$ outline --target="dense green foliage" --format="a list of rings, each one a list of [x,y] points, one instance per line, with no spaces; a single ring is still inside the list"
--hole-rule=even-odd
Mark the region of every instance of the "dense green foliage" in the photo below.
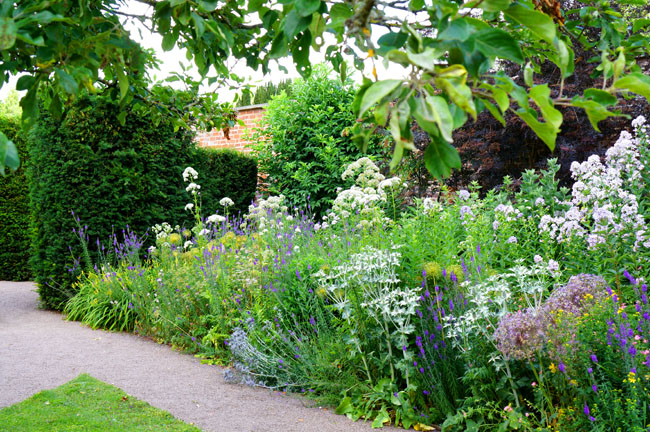
[[[573,190],[559,187],[555,159],[540,173],[526,171],[517,190],[507,178],[499,191],[490,190],[481,199],[477,186],[420,200],[400,212],[389,211],[404,182],[398,177],[386,179],[368,157],[348,165],[342,177],[354,179],[354,185],[339,192],[327,217],[317,222],[303,209],[290,207],[284,197],[259,199],[242,224],[216,215],[205,225],[197,213],[196,220],[202,234],[183,244],[182,234],[169,227],[157,234],[157,247],[146,261],[122,260],[116,265],[83,274],[79,292],[67,305],[68,316],[96,327],[135,330],[220,362],[233,362],[223,377],[232,382],[317,394],[338,405],[336,412],[354,419],[366,418],[375,428],[392,423],[421,430],[436,424],[444,431],[645,431],[650,410],[650,305],[646,285],[650,276],[649,197],[650,189],[650,144],[643,116],[634,121],[635,135],[624,131],[603,160],[594,155],[572,164]]]
[[[233,193],[232,199],[242,208],[253,198],[256,171],[250,159],[229,153],[222,155],[195,149],[192,135],[184,130],[175,133],[169,120],[154,126],[151,118],[140,113],[127,115],[124,127],[117,118],[121,110],[113,103],[103,98],[81,99],[60,121],[48,116],[42,118],[30,138],[30,151],[32,163],[30,168],[33,224],[33,252],[31,261],[44,306],[59,308],[73,291],[72,285],[77,273],[69,270],[75,267],[75,259],[83,254],[74,230],[76,223],[71,212],[87,227],[81,235],[91,238],[91,256],[97,257],[96,239],[108,241],[110,235],[128,227],[140,234],[162,219],[174,224],[184,225],[192,218],[183,210],[187,200],[181,174],[185,167],[197,162],[211,168],[205,171],[206,178],[225,176],[208,181],[203,192],[205,205],[216,208],[223,193]],[[239,161],[246,167],[239,172]],[[236,183],[229,180],[228,175],[233,175]]]
[[[213,92],[199,93],[200,85],[241,79],[227,69],[230,59],[244,60],[248,66],[268,74],[272,60],[291,56],[299,73],[306,78],[312,71],[311,49],[321,52],[345,82],[349,59],[365,78],[357,94],[356,115],[366,124],[388,125],[395,142],[393,167],[400,161],[405,151],[414,149],[411,119],[415,119],[432,139],[424,155],[427,169],[436,177],[445,177],[462,163],[452,143],[452,132],[485,110],[503,123],[511,111],[553,150],[564,116],[557,108],[569,106],[586,112],[594,128],[605,118],[619,114],[613,107],[629,92],[650,98],[650,81],[635,60],[649,53],[647,8],[631,9],[625,5],[646,5],[640,0],[578,2],[554,0],[439,0],[357,1],[286,0],[280,9],[274,0],[242,1],[136,0],[152,7],[139,14],[123,14],[116,0],[76,3],[24,0],[0,4],[0,49],[6,60],[0,66],[0,83],[6,83],[11,75],[24,74],[17,85],[28,92],[21,101],[25,121],[34,122],[40,97],[51,112],[61,112],[65,101],[94,87],[107,92],[114,100],[173,115],[172,121],[187,127],[196,120],[210,127],[225,127],[233,120],[228,106],[221,110],[210,97]],[[185,79],[188,98],[176,98],[155,87],[149,90],[145,77],[156,61],[132,39],[126,28],[127,20],[140,21],[146,28],[163,35],[162,48],[167,51],[177,47],[185,48],[199,70],[200,80]],[[598,66],[594,74],[603,77],[602,86],[587,89],[581,94],[569,97],[563,93],[565,80],[573,76],[576,60],[583,54]],[[14,145],[0,132],[0,170],[19,164]],[[409,73],[389,79],[377,75],[376,63],[403,65]],[[521,65],[520,71],[509,77],[495,67],[502,60]],[[542,66],[552,65],[554,83],[535,81],[534,74],[545,76]],[[362,124],[353,133],[354,140],[363,148],[369,136]],[[524,80],[514,83],[515,74]]]
[[[0,410],[0,423],[4,430],[15,432],[41,432],[82,430],[90,432],[101,432],[109,430],[126,430],[136,432],[154,431],[185,432],[201,432],[198,428],[182,422],[167,412],[154,408],[147,403],[136,399],[115,387],[100,381],[86,374],[83,374],[56,389],[42,391],[19,403]]]
[[[9,137],[16,144],[20,157],[23,162],[20,168],[4,177],[0,177],[0,221],[0,246],[0,280],[13,280],[20,281],[29,279],[31,275],[28,263],[30,242],[29,231],[30,220],[29,201],[29,190],[25,174],[27,163],[27,144],[21,133],[19,114],[13,116],[3,112],[0,116],[0,131]]]
[[[283,93],[272,99],[268,106],[260,127],[252,138],[260,143],[255,147],[261,173],[266,173],[270,192],[285,195],[293,204],[302,205],[309,199],[313,212],[320,215],[328,208],[335,197],[337,188],[346,185],[340,178],[345,166],[362,155],[345,131],[356,122],[352,107],[355,91],[349,82],[344,85],[328,77],[322,67],[307,80],[297,80],[292,83],[290,95]],[[378,143],[380,137],[376,136],[367,151],[372,155],[380,155],[383,149]]]
[[[254,199],[257,186],[257,163],[254,158],[234,150],[218,150],[206,148],[196,148],[190,165],[202,174],[199,180],[201,187],[201,198],[204,208],[209,212],[214,212],[221,208],[218,201],[224,197],[228,197],[235,203],[228,211],[234,215],[240,213],[245,214]],[[185,194],[184,199],[187,199]]]

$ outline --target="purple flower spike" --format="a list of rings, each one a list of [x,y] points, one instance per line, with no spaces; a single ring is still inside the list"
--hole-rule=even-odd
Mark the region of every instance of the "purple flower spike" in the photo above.
[[[598,363],[598,360],[596,355],[595,354],[591,354],[591,361],[595,363]]]

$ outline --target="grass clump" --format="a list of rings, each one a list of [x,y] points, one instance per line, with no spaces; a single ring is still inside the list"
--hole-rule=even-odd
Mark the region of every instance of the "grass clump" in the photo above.
[[[150,431],[201,432],[198,428],[179,421],[167,412],[155,408],[126,394],[122,390],[98,380],[86,374],[82,374],[73,380],[57,388],[40,392],[22,402],[0,410],[0,431],[15,432],[27,431],[31,432],[82,431],[86,432],[99,431]]]

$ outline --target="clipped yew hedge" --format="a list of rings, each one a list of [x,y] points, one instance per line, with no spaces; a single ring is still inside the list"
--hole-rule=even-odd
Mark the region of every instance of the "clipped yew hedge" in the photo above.
[[[21,162],[21,166],[14,172],[7,170],[6,176],[0,176],[0,280],[22,281],[31,279],[31,272],[28,264],[30,239],[29,232],[30,219],[29,200],[29,190],[25,173],[28,162],[26,141],[22,135],[18,116],[14,117],[0,117],[0,130],[16,144]]]
[[[219,199],[227,194],[242,210],[254,197],[257,174],[255,162],[246,156],[229,153],[223,155],[196,148],[193,134],[181,129],[175,133],[171,122],[164,120],[156,126],[148,115],[128,114],[124,126],[118,121],[119,107],[102,97],[88,97],[80,100],[60,120],[45,115],[30,135],[30,166],[33,238],[31,262],[43,306],[60,310],[68,298],[75,293],[74,282],[80,270],[75,269],[74,258],[82,256],[81,243],[72,229],[77,226],[71,212],[87,227],[91,258],[96,259],[96,239],[107,241],[112,232],[119,233],[128,225],[136,234],[143,234],[154,224],[166,221],[173,225],[191,225],[191,217],[183,208],[190,200],[183,183],[182,172],[186,166],[194,166],[199,172],[204,207],[217,210]]]

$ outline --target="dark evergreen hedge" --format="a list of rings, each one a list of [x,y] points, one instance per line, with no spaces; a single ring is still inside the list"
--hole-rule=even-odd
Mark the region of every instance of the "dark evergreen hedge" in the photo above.
[[[77,273],[69,270],[73,267],[73,258],[82,254],[80,241],[73,232],[75,224],[71,211],[86,225],[92,254],[96,239],[107,240],[112,232],[119,232],[128,225],[137,234],[143,234],[154,224],[165,221],[174,224],[191,226],[191,217],[184,209],[185,204],[191,201],[182,178],[183,169],[189,165],[198,170],[204,209],[214,211],[219,207],[218,200],[227,194],[243,209],[254,197],[257,172],[255,162],[248,157],[229,153],[224,156],[195,148],[193,134],[182,130],[175,133],[170,121],[155,125],[148,116],[129,114],[123,127],[118,120],[119,108],[105,99],[94,97],[79,100],[60,121],[47,116],[42,117],[30,136],[32,213],[33,217],[32,266],[43,305],[58,310],[74,292],[73,283]]]
[[[23,137],[20,130],[19,117],[0,117],[0,130],[16,144],[21,162],[19,169],[14,172],[8,170],[6,176],[0,176],[0,280],[24,281],[31,279],[31,272],[28,264],[30,239],[29,232],[29,190],[25,173],[25,168],[28,162],[26,141]]]

